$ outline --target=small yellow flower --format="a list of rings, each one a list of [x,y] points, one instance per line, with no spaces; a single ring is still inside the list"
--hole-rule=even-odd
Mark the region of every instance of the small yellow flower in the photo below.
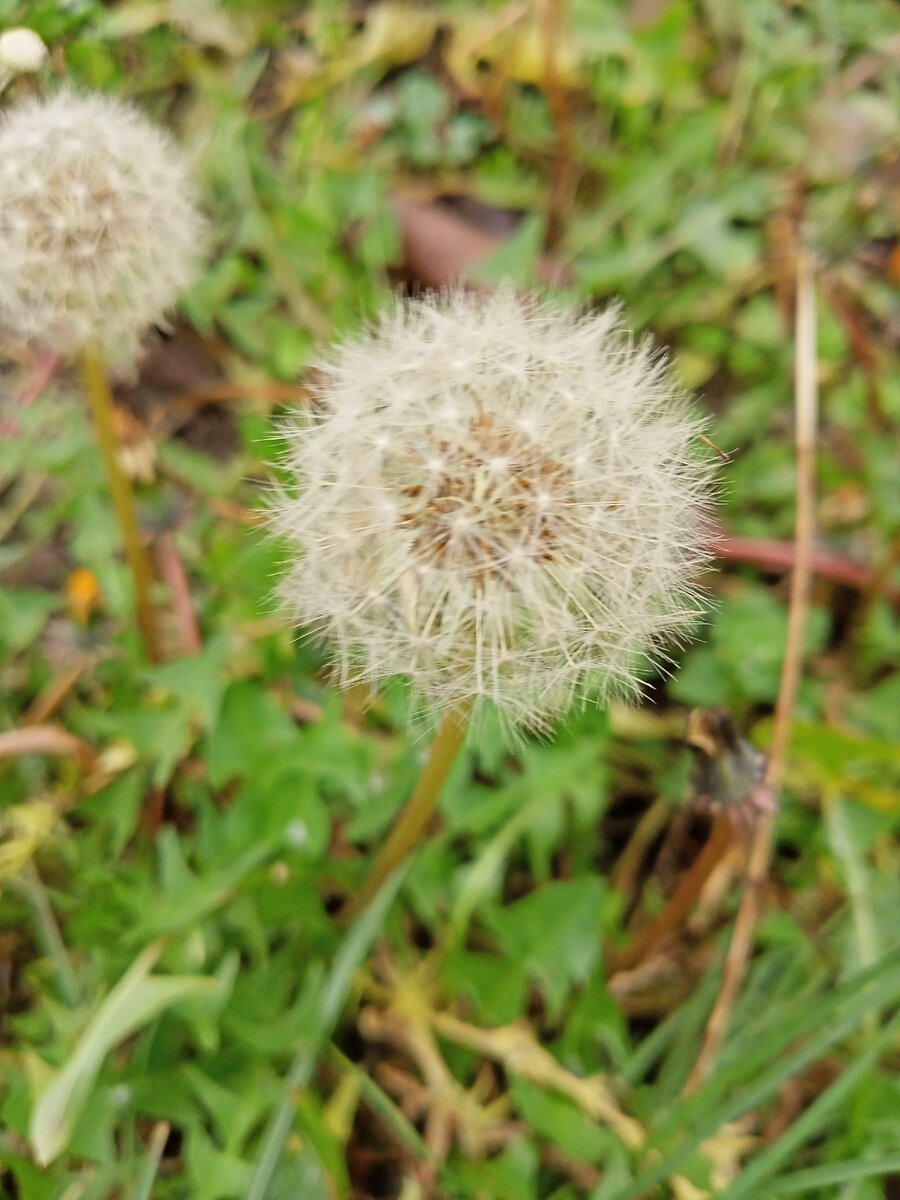
[[[78,568],[69,574],[65,587],[68,606],[73,619],[79,624],[87,625],[89,619],[101,602],[101,591],[95,575],[88,568]]]

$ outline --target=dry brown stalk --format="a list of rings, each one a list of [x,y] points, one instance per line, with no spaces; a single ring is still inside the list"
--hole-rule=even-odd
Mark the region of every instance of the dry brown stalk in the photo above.
[[[181,651],[186,657],[200,653],[204,647],[193,603],[187,572],[170,533],[164,533],[159,539],[157,550],[157,558],[163,578],[169,589],[181,644]]]
[[[551,179],[551,187],[546,208],[546,244],[549,250],[559,243],[574,194],[577,178],[577,170],[574,148],[574,133],[569,96],[560,75],[558,58],[560,41],[568,25],[568,0],[539,0],[538,12],[544,44],[544,92],[554,125],[556,141]]]
[[[58,675],[54,676],[35,698],[25,712],[23,723],[28,726],[42,725],[47,723],[67,697],[88,666],[88,659],[85,657],[64,668]]]
[[[539,1086],[552,1089],[570,1098],[592,1119],[603,1123],[616,1132],[626,1146],[635,1150],[643,1144],[646,1136],[640,1123],[622,1112],[605,1080],[601,1076],[579,1077],[561,1066],[553,1056],[539,1044],[530,1028],[524,1024],[513,1024],[495,1028],[485,1029],[472,1025],[449,1013],[431,1011],[428,1018],[435,1032],[446,1039],[468,1047],[502,1065],[505,1070]]]
[[[629,945],[620,951],[608,951],[607,960],[611,972],[630,969],[639,963],[683,921],[696,901],[713,871],[731,846],[735,835],[735,826],[729,816],[720,814],[716,816],[708,839],[688,871],[684,874],[669,901],[656,918],[639,931]]]
[[[96,752],[87,742],[56,725],[32,725],[10,730],[0,733],[0,758],[21,756],[27,754],[40,754],[56,756],[66,756],[71,755],[77,757],[85,768],[90,769],[96,762]]]
[[[650,848],[665,828],[670,818],[671,808],[669,800],[664,795],[655,799],[642,815],[625,847],[620,855],[611,878],[612,886],[625,900],[628,904],[632,903],[639,889],[639,878],[644,859]]]
[[[813,543],[815,528],[815,478],[817,395],[816,304],[814,268],[809,257],[801,251],[797,260],[795,382],[796,508],[794,544],[794,564],[791,580],[788,630],[768,761],[763,785],[774,799],[782,787],[797,691],[802,669],[804,640],[813,563]],[[758,812],[747,861],[745,888],[723,970],[722,984],[707,1026],[703,1044],[687,1085],[688,1090],[695,1090],[708,1075],[726,1035],[754,944],[772,852],[775,815],[774,810]]]

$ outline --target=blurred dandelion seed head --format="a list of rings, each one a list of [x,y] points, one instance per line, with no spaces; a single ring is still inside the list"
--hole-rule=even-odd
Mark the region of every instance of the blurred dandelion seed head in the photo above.
[[[287,428],[292,489],[274,504],[273,523],[297,551],[279,591],[294,620],[317,631],[332,645],[339,682],[376,684],[390,676],[406,675],[424,708],[435,714],[453,703],[492,701],[510,728],[545,729],[574,702],[640,692],[642,671],[664,645],[683,638],[703,607],[695,577],[705,563],[701,531],[714,496],[712,457],[697,439],[705,424],[672,381],[665,361],[646,343],[634,344],[615,309],[592,315],[504,289],[488,297],[454,291],[397,306],[321,362],[312,411]]]
[[[0,36],[0,79],[6,71],[12,75],[36,72],[42,67],[48,56],[47,47],[39,35],[30,29],[23,27],[16,27],[5,30]]]
[[[113,361],[131,361],[148,326],[161,321],[197,271],[204,229],[184,160],[173,140],[130,105],[99,95],[63,91],[47,99],[29,99],[0,117],[0,322],[13,336],[38,342],[62,354],[77,351],[90,340],[98,340]]]

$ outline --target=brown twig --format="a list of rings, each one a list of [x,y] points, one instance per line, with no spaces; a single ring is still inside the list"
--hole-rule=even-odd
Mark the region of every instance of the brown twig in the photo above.
[[[645,1133],[639,1122],[622,1112],[604,1078],[600,1076],[580,1077],[565,1069],[537,1040],[528,1025],[518,1023],[486,1029],[472,1025],[447,1012],[430,1011],[427,1017],[436,1033],[446,1039],[467,1047],[503,1066],[504,1070],[539,1086],[557,1091],[573,1100],[588,1116],[614,1130],[624,1143],[632,1149],[640,1148],[645,1139]]]
[[[59,727],[46,724],[66,698],[88,666],[88,659],[83,657],[50,680],[29,706],[23,716],[22,721],[24,727],[41,727],[54,730]],[[87,767],[93,766],[94,759],[72,747]],[[2,780],[9,765],[8,761],[0,761],[0,780]],[[21,730],[7,731],[12,734],[20,734]],[[67,738],[75,736],[62,731]],[[15,738],[12,743],[14,748],[17,744]],[[23,745],[20,737],[18,744]],[[25,746],[29,745],[26,737]],[[10,759],[16,755],[9,754]],[[0,753],[0,758],[6,757]]]
[[[699,896],[707,880],[730,846],[735,835],[735,827],[730,817],[717,814],[708,839],[693,863],[680,880],[676,889],[659,915],[638,932],[629,945],[621,950],[607,951],[607,963],[611,973],[632,968],[643,960],[671,932],[683,921]]]
[[[92,768],[96,761],[96,754],[93,748],[84,740],[55,725],[33,725],[28,727],[13,729],[0,733],[0,758],[13,758],[28,754],[40,754],[56,756],[76,756],[86,769]]]
[[[813,565],[813,542],[815,527],[815,473],[817,396],[816,306],[814,269],[806,253],[799,253],[797,266],[795,380],[795,438],[797,471],[794,568],[792,573],[787,637],[764,786],[773,798],[777,797],[783,781],[797,691],[802,671],[804,638]],[[708,1075],[726,1035],[754,943],[772,851],[775,813],[762,811],[758,814],[748,855],[744,893],[723,970],[722,984],[707,1025],[703,1045],[686,1087],[695,1090]]]
[[[567,0],[540,0],[538,10],[544,45],[544,92],[554,125],[556,138],[549,196],[546,207],[546,247],[552,250],[559,242],[575,190],[577,168],[574,150],[574,136],[570,100],[559,71],[559,45],[568,21]]]
[[[203,645],[190,591],[190,587],[184,565],[170,534],[166,533],[159,538],[157,549],[157,557],[162,576],[169,589],[180,637],[182,653],[186,656],[192,656],[201,652]]]
[[[24,724],[31,726],[43,724],[49,720],[69,694],[88,666],[88,658],[81,658],[52,678],[30,704],[24,715]]]
[[[629,905],[633,901],[639,886],[639,877],[645,857],[653,843],[664,830],[670,818],[671,808],[669,800],[663,795],[655,799],[642,815],[622,852],[619,857],[611,878],[612,887]]]
[[[740,562],[770,573],[786,573],[792,570],[796,561],[796,544],[767,539],[734,536],[718,531],[708,541],[709,550],[720,560]],[[810,562],[811,570],[815,575],[855,590],[866,592],[879,580],[879,574],[837,554],[824,551],[813,551]],[[900,589],[887,586],[887,580],[881,580],[881,590],[896,604],[900,603]]]
[[[162,644],[159,633],[157,613],[152,594],[153,580],[149,559],[139,524],[131,481],[121,465],[115,424],[113,399],[102,351],[97,344],[87,344],[80,354],[86,394],[93,419],[98,446],[106,473],[108,486],[133,584],[137,621],[148,662],[157,663],[163,660]]]
[[[421,1075],[421,1080],[393,1063],[381,1062],[376,1070],[379,1082],[400,1100],[402,1111],[411,1119],[424,1119],[424,1140],[435,1162],[444,1161],[455,1139],[468,1157],[479,1157],[503,1144],[512,1130],[508,1115],[509,1099],[503,1094],[489,1100],[477,1080],[469,1090],[458,1082],[447,1066],[427,1019],[427,1010],[415,990],[408,998],[413,1002],[385,1013],[372,1006],[363,1007],[358,1018],[359,1033],[367,1040],[387,1043],[410,1057]]]

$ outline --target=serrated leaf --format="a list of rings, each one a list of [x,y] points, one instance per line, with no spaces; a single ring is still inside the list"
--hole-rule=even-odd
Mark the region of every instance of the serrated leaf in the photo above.
[[[599,959],[601,928],[601,912],[604,890],[601,880],[593,876],[574,880],[551,882],[537,889],[523,899],[493,915],[490,922],[509,954],[522,963],[529,974],[543,989],[551,1015],[558,1014],[572,986],[587,979]]]

